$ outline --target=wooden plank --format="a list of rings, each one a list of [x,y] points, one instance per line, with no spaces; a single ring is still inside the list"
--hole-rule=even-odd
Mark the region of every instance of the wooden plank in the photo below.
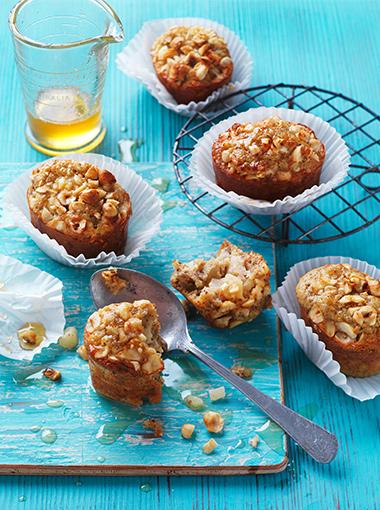
[[[12,361],[1,359],[0,364],[4,377],[0,379],[0,388],[5,396],[0,402],[0,472],[30,474],[161,474],[238,474],[271,473],[283,470],[287,463],[284,433],[276,426],[258,433],[262,441],[254,451],[248,441],[268,420],[253,404],[226,383],[227,399],[213,404],[208,401],[207,389],[225,384],[218,376],[186,355],[171,355],[165,362],[163,403],[156,405],[147,405],[137,410],[101,398],[94,391],[89,381],[88,367],[76,354],[55,349],[41,356],[37,363],[15,368]],[[161,176],[160,186],[169,190],[160,192],[165,212],[162,229],[145,252],[128,266],[146,272],[169,285],[172,259],[189,260],[216,251],[226,234],[202,216],[194,226],[194,208],[180,197],[177,185],[169,182],[173,172],[170,164],[150,165],[134,164],[136,171],[149,181]],[[254,370],[253,382],[260,390],[282,400],[278,326],[274,310],[267,310],[253,323],[231,330],[216,330],[209,327],[200,318],[190,322],[190,331],[200,346],[230,367],[237,359]],[[67,323],[78,327],[80,333],[93,308],[87,288],[92,271],[64,267],[50,260],[18,229],[0,231],[1,252],[49,271],[64,282]],[[201,447],[209,436],[202,423],[202,413],[191,411],[183,402],[183,391],[204,397],[208,409],[218,410],[225,417],[226,425],[223,435],[217,439],[220,445],[213,455],[204,456]],[[142,427],[143,420],[150,417],[159,418],[164,423],[164,438],[153,439]],[[55,384],[40,378],[40,369],[50,364],[62,371],[63,382]],[[197,426],[195,441],[184,441],[180,435],[180,429],[183,422],[194,422]],[[7,165],[7,174],[0,169],[2,185],[28,165]],[[52,429],[57,435],[57,441],[48,445],[41,442],[41,429]],[[264,255],[274,274],[272,245],[265,245]],[[228,235],[229,240],[247,248],[252,244],[232,235]],[[202,232],[202,241],[196,236]]]

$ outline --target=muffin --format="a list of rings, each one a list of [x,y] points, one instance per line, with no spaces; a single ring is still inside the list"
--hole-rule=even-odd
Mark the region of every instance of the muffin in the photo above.
[[[312,186],[319,184],[320,176],[325,156],[325,147],[318,139],[313,131],[307,126],[284,120],[277,117],[273,117],[254,123],[236,123],[218,136],[212,147],[212,160],[217,184],[226,191],[232,191],[240,195],[272,202],[287,196],[296,196]]]
[[[342,372],[349,376],[364,377],[380,374],[380,281],[373,278],[355,269],[350,264],[328,264],[310,271],[300,278],[296,288],[296,295],[300,305],[301,315],[307,325],[311,327],[332,353],[333,357],[340,365]]]
[[[68,254],[75,256],[82,254],[87,258],[95,257],[102,252],[114,252],[118,255],[123,253],[127,235],[128,222],[132,212],[131,203],[129,195],[117,182],[113,174],[90,163],[72,160],[62,160],[58,159],[49,161],[41,165],[32,172],[30,185],[27,192],[27,198],[32,223],[41,233],[45,233],[65,248]]]
[[[187,263],[173,262],[174,272],[171,278],[171,283],[198,311],[212,326],[219,328],[231,328],[252,320],[258,316],[263,309],[271,306],[270,287],[270,271],[263,257],[255,252],[245,252],[227,241],[224,241],[216,255],[208,260],[197,259]]]
[[[215,90],[228,83],[231,79],[233,68],[233,63],[226,42],[214,30],[198,26],[174,26],[155,40],[151,52],[153,65],[158,78],[165,87],[178,103],[187,104],[192,101],[198,102],[204,100]]]
[[[161,374],[164,365],[161,356],[163,345],[160,335],[160,327],[157,311],[154,305],[145,299],[131,303],[114,303],[100,309],[91,315],[87,322],[84,334],[84,344],[87,352],[92,382],[95,390],[103,396],[139,407],[145,399],[152,403],[160,402],[162,394],[162,379]]]

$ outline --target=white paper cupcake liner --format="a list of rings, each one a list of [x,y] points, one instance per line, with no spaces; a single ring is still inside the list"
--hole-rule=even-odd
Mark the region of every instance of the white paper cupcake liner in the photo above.
[[[380,375],[363,378],[348,377],[341,372],[339,363],[333,359],[331,351],[327,350],[325,343],[319,339],[318,335],[314,333],[311,327],[306,326],[304,320],[300,318],[300,312],[295,290],[300,277],[312,269],[330,263],[349,263],[355,268],[375,278],[380,280],[380,270],[366,262],[347,257],[329,256],[310,259],[298,263],[290,269],[282,285],[273,296],[273,305],[285,326],[292,334],[309,359],[326,374],[331,381],[348,395],[361,401],[372,399],[380,394]]]
[[[258,107],[230,117],[220,122],[205,133],[195,146],[189,163],[191,172],[196,183],[203,189],[249,214],[270,215],[291,213],[301,208],[337,186],[347,176],[350,162],[349,150],[342,138],[333,127],[321,119],[311,114],[298,110],[269,107]],[[231,191],[228,192],[216,184],[215,176],[212,163],[212,145],[216,138],[236,122],[257,122],[272,116],[277,116],[285,120],[303,124],[309,126],[326,148],[326,156],[321,173],[320,184],[313,187],[294,197],[287,196],[283,199],[272,202],[254,199],[237,194]]]
[[[47,273],[40,270],[30,265],[24,264],[16,259],[0,254],[0,282],[5,286],[0,292],[0,355],[15,360],[31,360],[45,348],[58,341],[59,337],[63,334],[65,323],[61,281]],[[32,350],[23,350],[19,344],[17,333],[18,329],[28,322],[37,322],[42,323],[46,330],[46,338],[39,346]]]
[[[64,247],[55,240],[42,233],[31,224],[26,195],[30,182],[30,176],[34,167],[23,174],[5,189],[3,203],[3,214],[1,226],[6,227],[18,227],[24,230],[49,257],[65,265],[86,268],[92,268],[97,266],[110,265],[118,266],[129,263],[132,259],[138,256],[140,252],[159,230],[162,219],[162,209],[155,190],[131,169],[117,161],[99,154],[69,154],[61,157],[51,159],[71,159],[89,162],[108,170],[114,175],[121,186],[129,193],[132,204],[132,215],[129,222],[127,243],[126,243],[123,255],[117,255],[113,252],[108,253],[102,252],[95,258],[87,259],[82,254],[76,257],[69,255]]]
[[[190,116],[206,107],[214,101],[235,91],[249,87],[251,80],[253,61],[247,49],[238,36],[224,26],[208,19],[198,18],[170,18],[154,20],[144,23],[141,29],[123,50],[117,56],[116,62],[119,69],[125,74],[142,82],[159,103],[181,115]],[[159,80],[154,69],[150,53],[152,45],[157,38],[170,28],[177,25],[187,26],[192,25],[199,25],[213,29],[225,40],[229,49],[234,66],[231,82],[213,92],[206,100],[198,102],[191,102],[186,105],[178,103]],[[231,98],[227,100],[231,106],[237,103],[238,98]]]

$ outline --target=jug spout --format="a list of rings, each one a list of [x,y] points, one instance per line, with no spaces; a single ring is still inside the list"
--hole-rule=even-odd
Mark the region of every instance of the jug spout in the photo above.
[[[99,42],[101,41],[108,44],[117,43],[118,43],[124,40],[124,31],[122,25],[118,25],[114,23],[112,25],[111,21],[107,26],[105,31],[102,35],[97,38]]]
[[[104,0],[67,0],[59,2],[54,2],[54,9],[52,13],[52,0],[19,0],[10,14],[9,23],[11,31],[16,42],[37,48],[59,50],[73,48],[87,44],[96,43],[106,44],[120,42],[124,39],[124,31],[122,23],[119,17],[110,5]],[[42,23],[40,14],[44,12],[52,14],[44,18]]]
[[[113,9],[107,3],[102,0],[97,0],[100,5],[108,16],[105,23],[105,28],[104,33],[100,35],[98,39],[106,43],[117,43],[123,41],[124,37],[124,29],[121,21],[119,17]]]

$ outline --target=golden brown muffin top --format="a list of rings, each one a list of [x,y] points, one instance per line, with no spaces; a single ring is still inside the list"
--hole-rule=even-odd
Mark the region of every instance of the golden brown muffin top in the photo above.
[[[159,336],[160,328],[157,311],[154,305],[146,300],[140,300],[133,303],[115,303],[100,309],[91,315],[87,323],[85,331],[85,343],[88,354],[99,363],[108,366],[113,365],[118,366],[122,365],[126,368],[141,374],[152,374],[162,370],[163,364],[160,354],[163,350],[162,341]]]
[[[310,320],[319,326],[330,337],[335,336],[343,343],[348,343],[362,339],[362,335],[371,336],[377,333],[380,327],[380,281],[373,278],[366,274],[355,269],[350,264],[329,264],[314,269],[302,276],[297,285],[296,290],[297,298],[300,304],[306,311]]]
[[[163,75],[165,79],[181,85],[191,86],[204,85],[221,82],[232,74],[233,63],[227,46],[223,38],[219,36],[214,30],[200,26],[174,26],[157,38],[152,47],[151,54],[156,71]]]
[[[323,163],[325,155],[325,148],[309,127],[281,119],[275,116],[255,123],[250,122],[233,124],[229,129],[219,135],[213,145],[212,151],[214,162],[229,174],[252,180],[270,176],[279,181],[290,181],[294,175],[300,172],[312,172]]]
[[[113,174],[90,163],[72,160],[54,160],[42,164],[32,172],[31,181],[28,191],[28,199],[31,210],[47,225],[59,231],[73,235],[84,235],[88,236],[105,235],[112,232],[115,222],[126,222],[131,214],[131,204],[129,195],[116,180]]]

